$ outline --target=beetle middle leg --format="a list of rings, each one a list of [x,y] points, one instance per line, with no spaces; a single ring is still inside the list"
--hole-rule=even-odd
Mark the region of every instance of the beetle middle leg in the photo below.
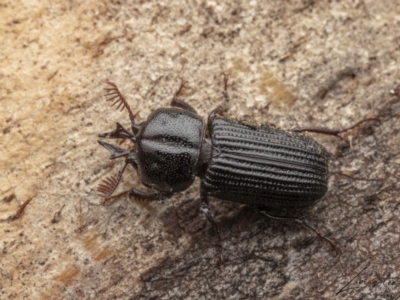
[[[116,195],[112,196],[105,197],[103,204],[109,201],[127,194],[131,197],[132,197],[138,200],[147,201],[152,201],[163,200],[168,199],[172,197],[173,193],[163,193],[157,192],[153,193],[149,193],[133,188],[134,189],[127,190],[120,193]]]
[[[210,124],[213,118],[214,119],[215,118],[217,114],[222,115],[228,111],[229,107],[230,98],[228,92],[227,93],[228,79],[228,75],[224,73],[223,72],[224,80],[224,91],[222,92],[225,102],[217,106],[214,110],[212,110],[208,117],[208,124]]]
[[[294,222],[308,229],[310,229],[315,233],[322,239],[329,243],[332,248],[339,256],[342,251],[341,250],[333,241],[326,237],[321,234],[317,229],[310,225],[300,218],[288,217],[274,216],[267,213],[264,208],[258,208],[260,209],[260,213],[269,218],[273,220],[283,221],[286,222]]]
[[[216,232],[218,236],[219,244],[220,249],[221,249],[220,255],[220,259],[221,263],[224,263],[223,254],[222,255],[223,249],[222,240],[221,236],[220,231],[217,224],[213,218],[210,212],[209,202],[208,199],[207,194],[205,190],[201,184],[200,189],[200,196],[201,204],[200,208],[203,213],[205,214],[206,218]]]

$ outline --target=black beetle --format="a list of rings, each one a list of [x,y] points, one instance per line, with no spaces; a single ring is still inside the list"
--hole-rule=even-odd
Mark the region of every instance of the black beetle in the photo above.
[[[198,175],[201,180],[200,190],[201,208],[220,237],[218,228],[209,211],[208,196],[220,199],[259,206],[263,214],[273,219],[291,219],[300,224],[311,229],[330,243],[335,250],[339,250],[330,240],[322,236],[312,227],[300,219],[276,217],[270,215],[266,209],[280,209],[295,210],[310,207],[323,197],[327,190],[329,154],[324,147],[311,138],[296,132],[309,131],[337,135],[366,121],[376,120],[376,118],[365,119],[355,125],[343,130],[330,130],[318,128],[298,128],[291,131],[281,130],[269,125],[254,126],[235,120],[220,117],[228,108],[229,97],[227,93],[227,76],[225,76],[223,94],[226,102],[209,113],[207,124],[190,105],[177,98],[185,83],[183,82],[170,104],[176,108],[160,108],[151,113],[145,122],[136,125],[129,105],[114,83],[106,82],[110,87],[105,88],[106,100],[118,104],[118,108],[126,109],[130,115],[132,134],[117,123],[116,130],[98,135],[102,138],[119,139],[129,139],[135,144],[131,150],[124,150],[102,141],[97,141],[112,153],[110,158],[127,157],[117,177],[109,177],[100,184],[98,191],[106,201],[124,194],[148,201],[169,199],[174,193],[187,189]],[[120,181],[123,172],[129,163],[135,168],[142,183],[155,192],[148,193],[134,188],[112,196]]]

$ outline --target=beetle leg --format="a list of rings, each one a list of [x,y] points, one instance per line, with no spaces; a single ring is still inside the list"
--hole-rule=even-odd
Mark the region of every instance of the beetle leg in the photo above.
[[[183,79],[177,92],[175,93],[170,105],[173,106],[178,107],[182,109],[187,110],[196,114],[197,114],[196,110],[189,104],[184,101],[177,98],[183,89],[186,83]]]
[[[378,121],[380,120],[376,117],[370,117],[372,118],[367,118],[360,121],[353,125],[343,129],[331,129],[319,127],[298,127],[291,129],[292,131],[297,132],[305,132],[303,131],[317,133],[328,135],[332,135],[340,138],[343,139],[339,134],[350,130],[360,125],[365,122],[372,121]]]
[[[106,197],[103,203],[105,203],[111,200],[127,194],[131,197],[135,197],[133,198],[144,201],[149,201],[164,200],[172,197],[173,193],[159,193],[161,192],[150,193],[144,192],[134,188],[133,189],[124,191],[116,195],[112,196]]]
[[[224,88],[223,95],[226,103],[229,103],[230,101],[229,94],[228,96],[227,90],[229,75],[225,73],[223,73],[224,79]]]
[[[200,190],[200,196],[201,204],[200,208],[201,210],[205,215],[208,221],[209,221],[213,228],[216,232],[218,236],[219,241],[221,244],[221,248],[222,246],[222,240],[221,236],[220,231],[217,224],[213,218],[210,212],[210,210],[208,198],[204,188],[201,187]]]
[[[220,250],[221,250],[220,255],[220,261],[222,265],[224,263],[223,254],[223,248],[221,235],[217,224],[213,218],[210,212],[210,209],[207,195],[204,188],[203,188],[201,184],[200,191],[200,196],[201,204],[200,208],[201,210],[205,215],[207,219],[211,224],[213,228],[217,233],[218,237]]]
[[[316,233],[319,237],[329,243],[330,245],[337,254],[340,255],[342,251],[341,250],[333,241],[326,237],[321,234],[318,230],[301,219],[294,219],[294,220],[296,223],[301,225],[306,228],[310,229]]]
[[[136,141],[136,137],[125,129],[121,124],[117,122],[117,126],[116,130],[109,132],[100,134],[97,136],[101,138],[118,139],[129,139],[133,141],[134,142]]]
[[[311,229],[315,233],[322,239],[329,243],[330,245],[335,251],[339,256],[342,251],[332,240],[324,236],[316,229],[307,223],[303,220],[298,218],[289,217],[275,216],[268,214],[265,210],[261,210],[264,208],[260,208],[260,213],[273,220],[275,220],[287,222],[294,222],[306,228]]]
[[[228,75],[224,73],[223,72],[224,78],[224,91],[222,92],[225,102],[217,106],[214,110],[212,110],[208,117],[208,123],[210,124],[212,119],[214,119],[215,118],[217,114],[222,115],[228,111],[229,107],[230,98],[227,92],[228,79]]]
[[[108,150],[111,154],[110,159],[113,159],[118,158],[123,156],[127,156],[131,153],[130,152],[129,150],[125,150],[118,147],[102,141],[98,139],[98,143]]]
[[[163,200],[171,198],[174,193],[163,193],[161,192],[149,193],[138,190],[134,188],[129,192],[129,196],[141,200],[146,201],[150,201]]]

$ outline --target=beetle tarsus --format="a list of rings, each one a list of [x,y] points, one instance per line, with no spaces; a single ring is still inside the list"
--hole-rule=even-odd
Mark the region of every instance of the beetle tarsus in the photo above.
[[[101,138],[118,139],[129,139],[133,141],[134,142],[136,141],[136,137],[125,129],[121,124],[117,122],[117,124],[116,122],[117,128],[113,131],[105,133],[100,134],[97,136]]]
[[[342,253],[341,249],[331,240],[328,238],[324,236],[316,229],[312,226],[307,223],[303,220],[299,219],[294,219],[294,220],[296,223],[301,225],[306,228],[310,229],[316,233],[319,237],[329,243],[333,250],[339,255]]]
[[[340,255],[342,251],[341,250],[333,241],[326,237],[321,234],[318,230],[307,223],[301,218],[274,216],[269,214],[264,210],[260,210],[260,213],[269,218],[273,220],[276,220],[286,222],[294,222],[308,229],[310,229],[315,233],[322,239],[329,243],[333,250],[339,255]]]
[[[125,190],[127,191],[124,191],[116,195],[112,196],[104,197],[103,204],[104,205],[109,202],[115,200],[115,199],[127,194],[131,191],[129,190]]]
[[[222,75],[224,76],[224,88],[223,95],[225,102],[223,105],[225,105],[222,109],[224,113],[228,109],[228,105],[230,101],[230,98],[227,92],[229,76],[230,74],[223,73]]]
[[[228,74],[224,72],[222,74],[224,77],[224,91],[226,92],[227,90],[228,82],[230,74],[228,72]]]
[[[223,250],[223,246],[220,231],[217,224],[213,218],[210,212],[210,209],[208,200],[207,195],[203,188],[201,186],[200,189],[200,196],[201,204],[200,208],[206,217],[206,218],[216,232],[218,236],[219,245],[220,251],[220,263],[224,265]]]
[[[178,107],[180,108],[194,113],[197,114],[196,110],[189,104],[182,100],[177,98],[183,89],[186,83],[183,79],[177,92],[175,93],[173,98],[170,104],[171,106]]]
[[[58,223],[61,219],[61,215],[63,208],[64,210],[65,205],[65,203],[54,215],[51,221],[51,223]]]
[[[376,121],[380,122],[378,117],[371,117],[362,120],[354,124],[353,125],[343,129],[332,129],[320,127],[297,127],[292,129],[292,131],[297,132],[310,132],[322,134],[335,136],[341,139],[343,139],[339,134],[343,133],[352,129],[366,122],[372,121]]]
[[[213,119],[217,117],[217,115],[222,115],[227,112],[229,108],[230,98],[228,93],[227,92],[228,79],[228,75],[224,73],[223,72],[224,78],[224,90],[222,93],[224,98],[224,102],[216,107],[214,110],[212,110],[208,117],[208,124],[210,124]]]
[[[180,94],[187,82],[183,79],[181,79],[181,84],[178,90],[175,94],[175,98],[176,97]]]
[[[33,196],[22,203],[19,207],[16,213],[11,216],[5,220],[9,221],[14,221],[20,218],[24,211],[26,207],[36,196],[35,194],[34,196]]]

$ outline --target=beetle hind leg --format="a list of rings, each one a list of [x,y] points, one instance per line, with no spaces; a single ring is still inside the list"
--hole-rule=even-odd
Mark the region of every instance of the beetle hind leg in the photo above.
[[[333,241],[328,238],[324,236],[315,228],[307,223],[303,220],[299,218],[289,217],[274,216],[267,213],[264,208],[260,208],[260,213],[269,218],[273,220],[275,220],[287,222],[294,222],[306,228],[311,230],[315,233],[322,239],[329,243],[329,244],[335,252],[339,255],[340,255],[342,251],[341,250]]]
[[[310,132],[322,134],[335,136],[341,139],[344,139],[338,134],[340,134],[353,129],[358,126],[366,122],[375,121],[379,121],[378,117],[371,117],[362,120],[346,128],[342,129],[332,129],[320,127],[296,127],[292,129],[291,130],[295,132]]]
[[[220,261],[222,265],[224,263],[223,254],[223,246],[220,231],[217,224],[213,218],[210,212],[210,209],[208,200],[207,195],[204,189],[201,186],[200,190],[200,194],[201,204],[200,208],[206,217],[206,218],[216,232],[218,236],[219,245],[220,251]]]
[[[341,249],[330,239],[324,236],[316,229],[312,226],[305,222],[304,220],[300,219],[294,219],[295,222],[306,228],[310,229],[316,233],[319,237],[329,243],[333,250],[339,255],[342,253]]]

